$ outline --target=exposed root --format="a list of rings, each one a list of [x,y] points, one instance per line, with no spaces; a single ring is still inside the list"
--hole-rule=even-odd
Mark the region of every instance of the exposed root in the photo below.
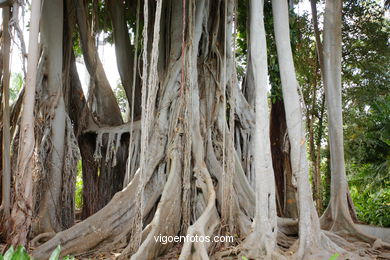
[[[180,209],[181,205],[181,187],[182,183],[180,173],[182,168],[180,152],[177,149],[177,147],[173,147],[171,162],[168,167],[170,170],[168,174],[168,179],[163,191],[162,196],[153,220],[146,229],[148,229],[147,235],[144,239],[140,247],[136,253],[130,259],[154,259],[170,247],[170,243],[163,243],[160,241],[156,241],[157,236],[173,236],[177,234],[180,229],[180,221],[178,221],[181,217],[181,213]],[[128,254],[130,249],[129,245],[122,253],[120,259],[128,259]]]
[[[32,253],[33,257],[37,259],[46,259],[59,244],[62,248],[61,255],[76,255],[95,250],[113,241],[127,230],[128,225],[130,224],[135,212],[134,201],[130,199],[135,196],[137,186],[139,181],[137,173],[130,184],[122,191],[117,193],[109,203],[102,209],[85,220],[64,231],[57,233],[52,239],[35,249]],[[161,193],[161,190],[152,188],[149,193],[145,193],[145,212],[153,206]]]
[[[216,196],[212,181],[207,169],[203,165],[203,169],[197,169],[196,171],[197,177],[199,182],[202,182],[206,185],[201,185],[203,196],[207,196],[207,206],[203,213],[194,224],[189,227],[187,233],[188,236],[211,236],[219,223],[219,216],[216,210],[215,203]],[[179,260],[192,259],[208,259],[208,255],[207,250],[210,244],[206,243],[195,243],[190,241],[186,241],[183,246]]]
[[[45,242],[54,237],[56,233],[54,232],[45,232],[47,233],[42,233],[33,238],[30,242],[30,244],[32,247],[36,247],[40,245],[44,242]]]
[[[321,226],[325,229],[330,231],[346,239],[347,241],[352,242],[362,241],[368,243],[373,247],[378,248],[390,249],[390,243],[383,241],[379,238],[366,233],[353,222],[349,212],[343,204],[341,199],[336,199],[335,204],[330,204],[325,212],[321,218]]]

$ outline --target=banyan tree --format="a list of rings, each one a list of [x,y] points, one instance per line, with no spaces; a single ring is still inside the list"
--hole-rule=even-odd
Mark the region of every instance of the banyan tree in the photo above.
[[[99,252],[116,251],[120,259],[156,259],[161,256],[183,259],[236,259],[243,256],[249,259],[327,259],[336,253],[347,259],[369,259],[390,248],[388,243],[359,229],[348,189],[344,163],[341,92],[341,0],[326,0],[323,42],[319,36],[317,42],[327,106],[331,164],[331,192],[329,205],[322,216],[317,213],[310,182],[304,113],[300,88],[297,79],[290,40],[291,0],[238,0],[31,0],[29,4],[19,0],[3,1],[2,6],[1,62],[2,97],[1,116],[2,155],[1,174],[1,238],[8,244],[30,246],[34,259],[47,259],[57,246],[61,246],[61,254],[90,257]],[[124,117],[98,53],[99,35],[103,30],[115,47],[117,67],[128,104]],[[26,71],[23,87],[14,103],[9,104],[10,71],[10,46],[14,40],[20,43]],[[266,29],[270,18],[276,50],[282,97],[278,107],[270,103],[268,53]],[[234,234],[234,243],[206,243],[186,241],[181,243],[157,243],[155,236],[212,236]],[[237,33],[241,26],[245,27],[246,56],[243,77],[238,74]],[[76,219],[75,204],[75,184],[78,161],[82,164],[83,206]],[[88,95],[84,94],[76,64],[76,59],[83,59],[89,76]],[[28,42],[24,43],[19,21],[28,6],[29,18]]]

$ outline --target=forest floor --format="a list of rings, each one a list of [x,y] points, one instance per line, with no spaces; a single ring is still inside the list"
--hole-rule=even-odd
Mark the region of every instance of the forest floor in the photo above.
[[[113,259],[117,259],[120,255],[122,250],[114,250],[110,252],[91,252],[80,255],[75,258],[78,260],[92,260]],[[183,245],[179,243],[177,243],[169,250],[164,255],[157,258],[156,260],[167,260],[178,259]],[[278,244],[279,248],[284,256],[288,259],[290,258],[288,256],[293,253],[289,251],[288,247],[298,239],[297,236],[286,236],[285,238],[290,241],[284,241],[278,240]],[[378,250],[372,258],[368,258],[366,259],[390,260],[390,250]],[[235,251],[233,247],[230,247],[231,251],[233,255],[228,256],[223,258],[224,260],[241,259],[240,257],[234,254]],[[0,255],[5,253],[7,245],[0,242]],[[226,250],[226,248],[217,247],[217,248],[212,249],[214,255],[219,255],[218,252]],[[80,214],[76,214],[76,223],[82,220],[79,219]],[[366,248],[364,244],[362,244],[362,251],[365,251]],[[341,256],[335,259],[342,260],[346,259]],[[34,249],[33,248],[26,249],[30,252]],[[216,259],[215,257],[211,257],[211,259]],[[349,260],[354,260],[353,258]],[[287,243],[280,243],[285,242]]]
[[[91,254],[87,254],[83,256],[79,256],[74,259],[79,260],[113,260],[118,258],[121,252],[118,250],[119,251],[105,252],[100,252]],[[155,260],[169,260],[178,259],[180,254],[182,245],[178,244],[177,244],[163,256],[162,256]],[[382,250],[380,254],[376,257],[371,258],[371,259],[376,260],[390,260],[390,251],[386,250]],[[5,252],[6,245],[0,243],[0,254],[4,254]],[[222,258],[224,259],[242,259],[237,256],[232,256],[230,257]],[[337,258],[337,260],[342,260],[345,258]],[[29,251],[31,251],[31,248],[29,248]],[[352,260],[354,259],[349,259]]]

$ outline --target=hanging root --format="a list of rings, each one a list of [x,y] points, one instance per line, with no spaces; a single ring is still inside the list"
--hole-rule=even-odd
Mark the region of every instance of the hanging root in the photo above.
[[[117,163],[117,157],[116,159],[117,152],[120,146],[120,142],[121,138],[124,133],[129,133],[130,129],[132,129],[133,133],[132,137],[134,137],[133,144],[137,144],[137,135],[136,133],[140,132],[140,120],[132,123],[131,122],[117,126],[107,127],[99,127],[95,125],[83,131],[83,133],[96,133],[97,137],[96,138],[96,142],[94,156],[94,160],[101,160],[103,156],[102,155],[102,148],[106,146],[106,157],[104,158],[106,163],[112,161],[112,167],[115,167]],[[104,137],[108,137],[105,142]],[[135,170],[135,168],[133,172],[134,174]]]

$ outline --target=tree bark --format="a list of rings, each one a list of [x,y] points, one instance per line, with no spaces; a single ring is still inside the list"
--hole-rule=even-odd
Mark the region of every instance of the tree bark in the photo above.
[[[341,58],[342,60],[341,28],[342,0],[335,1],[327,1],[325,11],[324,36],[324,83],[326,87],[325,95],[327,103],[329,130],[330,158],[331,171],[330,200],[327,208],[321,218],[321,223],[323,228],[336,232],[340,232],[345,235],[353,236],[358,239],[372,244],[377,243],[377,238],[362,232],[354,223],[357,219],[352,200],[351,200],[346,177],[344,157],[343,136],[341,81]],[[380,242],[380,246],[390,247],[390,245]]]
[[[2,98],[2,124],[3,128],[2,135],[2,158],[1,173],[2,171],[1,207],[0,218],[4,218],[0,226],[0,230],[7,230],[9,217],[10,217],[11,201],[11,175],[10,140],[10,113],[9,98],[10,76],[9,60],[10,58],[10,43],[9,26],[8,28],[10,17],[10,7],[4,7],[2,11],[3,15],[2,50]]]
[[[17,162],[17,170],[15,178],[14,195],[15,196],[11,216],[11,227],[12,233],[10,234],[9,243],[13,245],[25,245],[27,241],[27,235],[31,225],[32,209],[32,179],[33,161],[32,159],[35,141],[34,134],[34,115],[35,91],[37,68],[39,52],[38,40],[39,26],[39,22],[41,14],[41,0],[33,0],[31,3],[31,16],[29,40],[29,45],[27,65],[27,73],[25,93],[23,97],[23,109],[21,117],[20,140],[24,140],[20,143]]]
[[[141,89],[138,84],[140,84],[138,76],[133,74],[139,70],[133,71],[134,61],[134,55],[136,55],[134,46],[130,44],[129,31],[126,23],[124,10],[125,10],[123,1],[118,0],[108,1],[108,8],[112,22],[116,56],[117,63],[118,69],[123,87],[124,87],[129,104],[129,107],[132,107],[131,101],[134,101],[133,108],[134,108],[134,118],[139,118],[141,114]],[[133,86],[135,87],[134,92],[134,100],[132,97],[133,90]],[[137,84],[138,85],[133,85],[134,78]]]
[[[249,250],[248,255],[255,258],[262,256],[270,258],[274,252],[276,244],[276,236],[277,232],[276,219],[275,190],[275,182],[272,161],[269,131],[269,118],[267,92],[266,88],[267,84],[268,69],[267,60],[265,30],[264,26],[263,13],[264,1],[251,1],[250,4],[250,50],[252,70],[254,72],[255,100],[255,124],[253,153],[255,158],[254,162],[256,190],[256,203],[253,232],[246,239],[247,246]]]
[[[334,223],[341,217],[351,223],[353,218],[349,211],[348,201],[349,191],[346,177],[344,155],[343,123],[342,114],[341,70],[342,48],[341,30],[342,0],[336,0],[334,1],[326,1],[324,29],[324,77],[325,93],[328,115],[328,120],[331,167],[331,185],[330,202],[322,218],[322,226],[327,229],[332,229]],[[335,229],[343,227],[338,226],[334,226]]]
[[[312,194],[310,189],[308,165],[306,157],[307,154],[306,149],[305,133],[302,110],[298,93],[299,86],[296,78],[290,42],[288,14],[288,8],[286,0],[273,0],[272,5],[275,35],[282,86],[283,96],[286,114],[287,128],[291,146],[291,162],[293,174],[293,178],[295,178],[297,187],[299,214],[299,246],[295,256],[301,260],[305,255],[309,255],[312,250],[320,245],[320,229],[318,217],[313,204]]]
[[[77,1],[76,14],[84,60],[88,71],[91,77],[91,81],[88,98],[89,108],[94,118],[100,125],[111,126],[117,126],[122,124],[123,122],[117,101],[114,95],[100,60],[92,33],[87,18],[87,9],[85,1]],[[84,146],[88,143],[92,146],[91,139],[89,142],[83,142],[82,148],[88,149],[80,153],[86,158],[83,164],[87,168],[83,174],[85,183],[97,185],[97,187],[86,187],[86,190],[90,189],[92,192],[97,190],[99,194],[94,194],[90,201],[86,200],[84,206],[88,208],[84,210],[83,216],[86,217],[86,212],[96,212],[104,206],[112,197],[117,192],[122,188],[126,166],[126,160],[117,160],[116,166],[112,167],[114,158],[105,159],[93,157],[94,160],[100,160],[100,165],[97,161],[98,168],[95,172],[91,171],[97,166],[92,164],[91,157],[89,152],[93,147],[87,148]],[[100,148],[95,145],[95,149],[103,150],[102,156],[106,156],[106,151],[110,151],[112,143],[108,142],[110,135],[104,135],[102,146]],[[127,155],[126,142],[121,141],[118,153],[118,157],[123,157]],[[88,176],[85,174],[93,174],[93,176]]]
[[[99,123],[106,125],[121,125],[123,122],[118,104],[111,88],[99,57],[93,36],[88,24],[86,5],[85,1],[76,1],[77,3],[76,11],[77,21],[83,54],[84,60],[92,82],[92,88],[88,90],[89,96],[88,98],[91,103],[91,111]]]
[[[63,0],[53,0],[51,1],[45,1],[42,8],[41,33],[42,44],[43,48],[47,50],[46,63],[47,61],[47,84],[45,81],[43,90],[47,95],[48,100],[53,103],[49,104],[49,111],[41,111],[44,113],[54,113],[50,118],[51,138],[50,165],[47,173],[43,199],[39,205],[38,222],[35,224],[40,227],[34,231],[39,233],[56,232],[62,229],[61,210],[62,175],[64,164],[65,140],[65,121],[66,115],[63,94],[63,82],[62,78],[63,54]],[[56,97],[54,100],[50,97]]]

